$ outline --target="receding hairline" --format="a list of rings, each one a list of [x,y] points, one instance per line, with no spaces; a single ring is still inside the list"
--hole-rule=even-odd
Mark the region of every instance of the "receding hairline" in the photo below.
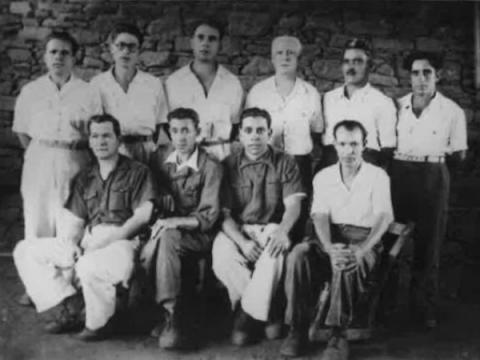
[[[279,43],[286,43],[293,44],[294,48],[296,52],[297,56],[301,54],[302,50],[302,45],[300,41],[297,37],[284,35],[283,35],[275,37],[272,41],[271,48],[271,52],[273,53]]]

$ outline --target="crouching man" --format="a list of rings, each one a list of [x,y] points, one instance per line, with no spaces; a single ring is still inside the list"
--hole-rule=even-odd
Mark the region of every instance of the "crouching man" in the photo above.
[[[66,202],[64,212],[65,227],[56,238],[44,238],[21,241],[16,247],[14,253],[14,260],[20,276],[38,312],[42,312],[55,307],[53,320],[46,323],[45,330],[52,333],[60,333],[73,330],[79,323],[78,309],[77,282],[80,285],[85,305],[85,329],[77,336],[83,340],[95,340],[107,335],[109,329],[108,322],[115,312],[116,294],[116,285],[121,284],[126,287],[134,266],[134,254],[139,242],[134,238],[149,221],[153,206],[151,201],[154,197],[153,184],[148,167],[118,154],[120,139],[120,127],[118,121],[110,115],[98,115],[91,118],[88,123],[89,145],[96,159],[92,166],[80,172],[74,179],[69,197]]]
[[[291,243],[289,233],[299,216],[301,208],[301,202],[305,195],[298,167],[293,157],[268,145],[272,133],[270,114],[263,109],[251,108],[243,111],[240,120],[240,141],[244,148],[229,155],[225,160],[225,179],[229,189],[222,230],[216,238],[213,247],[213,270],[217,277],[227,287],[232,307],[237,312],[231,341],[236,345],[244,345],[252,341],[255,320],[268,321],[273,296],[281,280],[285,253],[289,250]],[[268,325],[265,329],[268,338],[273,338],[280,335]]]
[[[305,349],[308,339],[309,316],[323,284],[330,281],[330,305],[326,313],[325,324],[332,328],[332,334],[322,359],[348,359],[348,345],[345,335],[345,331],[355,316],[355,305],[361,295],[368,291],[368,279],[373,270],[381,250],[381,239],[393,219],[389,178],[382,169],[362,160],[362,154],[366,141],[366,131],[360,122],[345,120],[335,125],[333,133],[339,162],[320,171],[315,177],[313,183],[313,200],[311,212],[317,239],[297,245],[288,256],[285,283],[287,306],[285,320],[290,326],[290,331],[281,348],[281,353],[286,356],[297,356]]]
[[[155,175],[159,185],[173,197],[173,212],[170,216],[158,219],[152,229],[152,237],[142,251],[142,263],[155,280],[155,300],[164,319],[163,330],[159,335],[159,347],[169,349],[192,346],[190,332],[186,330],[189,310],[185,305],[185,296],[193,286],[189,272],[184,270],[190,268],[191,262],[210,253],[215,232],[214,228],[220,212],[220,190],[223,174],[222,165],[195,144],[200,131],[198,115],[193,109],[177,108],[167,115],[169,130],[174,150],[163,163],[158,165],[159,171]]]

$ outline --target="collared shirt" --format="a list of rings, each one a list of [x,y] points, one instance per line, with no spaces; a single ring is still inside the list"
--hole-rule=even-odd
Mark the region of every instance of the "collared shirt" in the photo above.
[[[399,100],[398,147],[397,152],[404,154],[418,156],[440,156],[454,152],[467,149],[467,135],[465,113],[457,104],[437,91],[434,97],[429,104],[422,112],[418,118],[413,112],[412,105],[412,94],[408,94]]]
[[[323,141],[325,145],[331,145],[334,141],[333,130],[335,125],[342,120],[356,120],[363,124],[368,133],[367,140],[367,147],[371,149],[378,150],[389,147],[392,148],[396,147],[396,126],[397,120],[396,113],[396,109],[392,100],[381,92],[367,83],[364,87],[356,91],[350,99],[346,97],[344,85],[326,93],[324,97],[324,109],[325,131]]]
[[[188,167],[195,171],[199,171],[198,164],[198,160],[199,152],[198,147],[197,147],[187,160],[180,164],[178,162],[178,154],[176,150],[170,153],[165,162],[173,164],[177,165],[176,166],[176,170],[178,171],[184,168]]]
[[[166,84],[167,95],[170,109],[173,110],[179,107],[193,108],[198,113],[202,132],[202,137],[208,140],[229,140],[232,128],[232,124],[238,123],[243,103],[243,89],[237,77],[221,65],[218,65],[216,74],[207,96],[203,87],[199,80],[191,68],[191,64],[181,68],[168,77]]]
[[[138,70],[130,83],[126,93],[114,77],[113,68],[98,75],[91,80],[90,85],[92,90],[96,95],[100,108],[99,112],[111,114],[120,121],[122,135],[135,135],[148,136],[154,133],[157,125],[166,121],[168,109],[164,91],[162,83],[160,79],[148,73]]]
[[[242,224],[257,224],[280,223],[284,212],[284,201],[293,196],[306,196],[301,180],[298,167],[292,156],[269,146],[268,151],[260,158],[254,161],[247,158],[242,148],[225,158],[225,186],[225,209],[237,221]]]
[[[101,224],[121,225],[133,215],[134,210],[146,201],[155,199],[154,185],[150,171],[145,165],[120,155],[116,168],[111,172],[106,180],[102,179],[98,164],[80,172],[74,179],[70,196],[66,202],[65,207],[80,218],[85,220],[87,225],[91,227]]]
[[[323,130],[323,121],[321,109],[321,100],[318,91],[311,85],[297,76],[294,87],[291,92],[287,97],[283,97],[277,90],[275,83],[275,77],[273,76],[255,85],[250,91],[247,97],[246,103],[246,107],[257,107],[262,108],[268,111],[272,119],[272,126],[273,132],[272,145],[283,149],[288,153],[292,155],[305,155],[310,153],[313,148],[313,143],[311,137],[311,132],[321,133]]]
[[[175,216],[192,216],[198,219],[200,226],[200,231],[204,232],[212,229],[216,222],[220,213],[220,192],[223,176],[223,169],[220,163],[211,157],[202,149],[197,149],[183,166],[178,166],[175,152],[175,158],[170,159],[173,153],[166,160],[162,165],[158,174],[156,174],[159,187],[166,190],[173,196],[175,205]]]
[[[363,227],[372,227],[374,224],[375,216],[382,213],[388,215],[390,221],[393,221],[393,214],[390,189],[390,179],[383,169],[363,161],[361,167],[354,179],[349,190],[343,182],[339,162],[322,170],[314,177],[313,184],[313,199],[311,211],[312,214],[320,213],[329,215],[332,223],[337,224],[345,224]]]
[[[16,101],[13,125],[13,131],[26,134],[34,139],[67,141],[69,142],[87,138],[86,124],[89,118],[97,112],[94,100],[89,91],[88,83],[76,77],[72,74],[69,80],[59,90],[47,74],[25,85],[22,89]]]

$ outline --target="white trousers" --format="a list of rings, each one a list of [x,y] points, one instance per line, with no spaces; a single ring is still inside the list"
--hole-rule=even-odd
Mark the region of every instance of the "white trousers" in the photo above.
[[[69,195],[70,182],[77,173],[89,163],[89,156],[87,150],[72,150],[48,147],[32,140],[25,153],[21,182],[21,192],[23,199],[23,204],[25,228],[25,239],[56,236],[58,213],[62,208]]]
[[[86,313],[86,327],[92,330],[98,329],[105,325],[115,311],[116,295],[116,285],[120,283],[127,287],[134,265],[134,255],[135,249],[138,245],[136,241],[118,240],[111,243],[103,248],[90,251],[81,256],[75,264],[73,246],[60,238],[39,238],[24,240],[18,243],[14,251],[14,260],[21,279],[25,285],[26,291],[35,305],[38,312],[46,311],[62,302],[65,298],[74,294],[77,290],[74,285],[75,275],[79,279],[85,301]],[[100,225],[87,232],[82,242],[93,242],[97,239],[106,236],[113,230],[113,226],[104,226]]]
[[[269,314],[272,300],[281,279],[284,261],[284,256],[280,255],[276,258],[271,257],[265,249],[255,264],[253,269],[249,268],[247,261],[234,242],[225,233],[220,232],[215,239],[212,251],[213,271],[217,277],[227,288],[233,309],[240,300],[243,310],[255,319],[262,321],[267,321]],[[249,237],[255,239],[260,245],[265,246],[269,235],[277,228],[278,224],[270,224],[266,225],[245,225],[241,228]]]

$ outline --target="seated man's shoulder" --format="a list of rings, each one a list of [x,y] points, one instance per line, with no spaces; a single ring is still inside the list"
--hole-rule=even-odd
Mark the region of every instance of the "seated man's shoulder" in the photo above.
[[[150,169],[146,165],[139,161],[120,155],[122,156],[123,166],[125,167],[129,174],[135,175],[138,174],[149,173]]]
[[[322,169],[316,173],[313,179],[314,184],[315,183],[322,183],[330,181],[335,178],[338,174],[339,170],[338,169],[338,164],[334,164],[329,166]]]
[[[366,169],[371,176],[372,178],[377,179],[385,179],[385,178],[389,179],[389,177],[386,171],[382,168],[373,164],[366,162],[363,163],[365,164],[361,165],[366,167]]]
[[[222,170],[222,166],[221,162],[203,149],[199,148],[199,167],[205,171],[220,171]]]

